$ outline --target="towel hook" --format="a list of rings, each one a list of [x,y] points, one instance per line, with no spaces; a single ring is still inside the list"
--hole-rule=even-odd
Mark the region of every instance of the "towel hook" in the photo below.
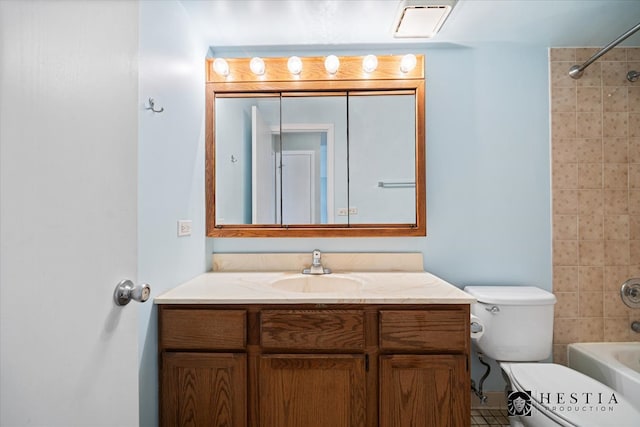
[[[149,98],[148,100],[149,106],[144,109],[149,110],[150,110],[155,113],[160,113],[164,111],[164,108],[162,107],[159,109],[155,109],[155,102],[153,98]]]

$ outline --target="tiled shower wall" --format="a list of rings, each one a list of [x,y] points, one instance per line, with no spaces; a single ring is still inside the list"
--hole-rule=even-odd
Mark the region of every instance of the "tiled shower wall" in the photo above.
[[[553,291],[557,298],[554,327],[554,362],[566,364],[566,347],[568,343],[591,341],[639,341],[640,335],[630,330],[631,320],[640,320],[640,309],[630,310],[621,300],[619,291],[622,283],[630,277],[640,277],[640,81],[632,83],[625,78],[629,70],[640,71],[640,48],[615,48],[591,65],[580,80],[574,80],[566,74],[572,65],[582,63],[595,53],[598,49],[578,48],[551,48],[550,53],[551,89],[553,228]]]

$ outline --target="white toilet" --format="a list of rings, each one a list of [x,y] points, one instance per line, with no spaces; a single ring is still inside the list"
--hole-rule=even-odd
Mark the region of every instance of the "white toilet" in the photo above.
[[[532,363],[547,359],[551,354],[553,338],[553,307],[556,301],[554,294],[535,287],[521,286],[468,286],[463,289],[478,300],[471,308],[472,320],[482,326],[482,331],[472,334],[472,341],[478,352],[498,362],[512,392],[507,399],[510,406],[510,421],[512,426],[553,426],[640,427],[640,412],[620,394],[607,386],[581,373],[564,366],[551,363]]]

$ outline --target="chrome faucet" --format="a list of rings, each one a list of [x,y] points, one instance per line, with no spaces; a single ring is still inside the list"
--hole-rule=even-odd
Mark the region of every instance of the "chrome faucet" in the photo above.
[[[315,249],[312,254],[313,257],[311,266],[309,268],[305,268],[302,272],[304,274],[311,274],[315,275],[330,274],[331,270],[322,266],[321,259],[321,250]]]

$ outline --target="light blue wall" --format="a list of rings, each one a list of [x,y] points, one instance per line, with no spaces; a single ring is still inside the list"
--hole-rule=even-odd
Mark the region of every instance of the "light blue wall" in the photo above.
[[[204,60],[207,50],[193,34],[182,6],[175,0],[140,1],[139,68],[139,92],[141,106],[150,97],[154,98],[158,107],[164,107],[164,113],[155,114],[148,111],[141,111],[139,119],[139,199],[138,203],[139,263],[139,281],[152,284],[152,298],[205,271],[204,181]],[[140,426],[158,426],[157,307],[150,302],[139,305],[139,339]],[[189,237],[177,238],[177,223],[178,219],[192,219],[194,233]]]
[[[324,251],[417,251],[423,253],[426,269],[460,287],[471,284],[530,284],[551,290],[551,259],[548,56],[547,47],[518,45],[439,46],[412,50],[426,55],[427,203],[428,236],[424,238],[204,239],[204,62],[206,51],[192,34],[181,6],[175,1],[141,2],[140,67],[140,100],[153,96],[166,113],[155,115],[145,112],[140,116],[139,280],[152,283],[154,296],[210,268],[212,252],[308,252],[317,247]],[[157,425],[157,403],[156,310],[150,303],[140,308],[140,379],[141,425]],[[193,219],[193,237],[176,238],[177,219]],[[486,387],[490,390],[501,390],[502,384],[496,369]],[[348,53],[395,53],[363,46]],[[473,366],[473,378],[479,378],[480,370]],[[291,53],[273,50],[272,55],[287,55]],[[319,54],[302,51],[302,55]]]

